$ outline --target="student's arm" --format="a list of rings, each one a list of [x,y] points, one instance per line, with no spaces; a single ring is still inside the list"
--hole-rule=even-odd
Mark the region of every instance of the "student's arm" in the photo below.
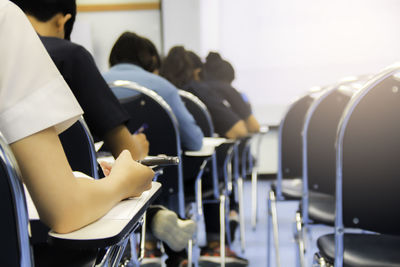
[[[259,123],[253,114],[252,114],[245,120],[247,130],[251,133],[255,133],[260,131],[260,127]]]
[[[139,160],[144,158],[148,155],[149,149],[149,142],[147,141],[146,136],[142,133],[132,135],[129,131],[125,125],[120,125],[105,134],[104,141],[107,146],[111,151],[114,157],[117,158],[120,153],[125,149],[130,151],[134,160]]]
[[[236,139],[240,138],[245,137],[248,133],[245,122],[242,120],[240,120],[234,124],[225,134],[225,138],[226,137],[230,139]]]
[[[124,151],[117,159],[110,173],[106,178],[98,180],[78,179],[74,177],[54,128],[49,128],[15,142],[10,145],[20,167],[24,183],[26,184],[39,213],[41,220],[55,231],[61,233],[66,233],[80,228],[100,218],[117,203],[123,199],[139,195],[145,190],[150,189],[153,172],[148,168],[133,161],[128,151]]]

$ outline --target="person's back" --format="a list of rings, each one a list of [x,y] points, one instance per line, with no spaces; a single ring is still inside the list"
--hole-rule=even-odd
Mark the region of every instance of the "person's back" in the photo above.
[[[95,66],[94,60],[88,51],[81,46],[66,40],[54,37],[40,36],[41,41],[62,75],[74,94],[84,111],[84,117],[92,133],[99,138],[103,138],[108,131],[119,125],[124,123],[129,120],[129,116],[121,107],[118,101],[114,96],[112,92],[107,86],[100,73]]]
[[[202,146],[203,134],[192,116],[186,108],[179,95],[176,87],[167,80],[153,73],[157,70],[160,65],[156,63],[158,56],[157,51],[150,41],[130,32],[127,32],[122,34],[116,42],[110,54],[110,63],[111,67],[109,71],[102,74],[107,82],[111,82],[117,80],[129,80],[154,91],[162,97],[170,106],[178,121],[179,127],[179,131],[183,148],[190,150],[199,150]],[[127,97],[133,96],[138,93],[132,90],[123,88],[112,88],[115,95],[120,99]]]
[[[241,119],[245,121],[248,132],[258,132],[260,128],[259,124],[252,112],[250,104],[246,102],[243,98],[242,94],[233,87],[232,83],[235,78],[235,72],[233,66],[227,61],[223,59],[218,53],[214,52],[210,52],[206,58],[206,61],[203,66],[203,72],[204,70],[203,78],[204,82],[218,94],[229,102],[233,110]]]
[[[215,132],[221,136],[234,139],[246,136],[248,133],[244,121],[233,111],[229,101],[212,91],[208,85],[200,80],[201,70],[194,61],[190,58],[190,52],[179,46],[171,49],[164,61],[161,70],[161,75],[163,76],[175,85],[196,95],[207,107],[211,115],[214,125]],[[198,58],[199,64],[202,65],[201,60]]]

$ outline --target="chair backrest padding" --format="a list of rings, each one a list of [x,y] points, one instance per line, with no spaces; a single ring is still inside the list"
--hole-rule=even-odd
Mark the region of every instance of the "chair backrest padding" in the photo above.
[[[390,73],[380,79],[376,79],[375,84],[369,84],[370,89],[361,91],[360,96],[351,102],[345,116],[342,119],[339,137],[338,146],[341,146],[342,162],[343,224],[348,227],[358,227],[369,230],[384,233],[400,234],[400,217],[398,213],[398,203],[400,203],[400,83],[399,78]]]
[[[211,116],[206,106],[202,101],[192,94],[188,92],[183,90],[179,90],[179,94],[187,109],[192,115],[194,118],[196,122],[201,129],[205,137],[212,137],[214,134],[214,129],[212,121]]]
[[[308,188],[311,190],[332,195],[335,195],[336,160],[336,151],[335,146],[337,130],[341,116],[354,91],[348,90],[339,90],[340,86],[337,86],[329,90],[314,102],[307,115],[309,122],[304,130],[306,141],[306,151]]]
[[[8,147],[3,140],[3,138],[0,133],[0,211],[2,215],[2,219],[0,225],[0,232],[1,238],[0,249],[2,254],[1,261],[1,266],[32,266],[32,256],[29,242],[28,227],[28,217],[22,184],[19,179],[19,173],[14,159]]]
[[[83,119],[80,119],[69,128],[59,135],[65,153],[72,170],[82,172],[94,178],[98,178],[98,174],[96,158],[93,142],[91,135]]]
[[[292,104],[284,117],[279,128],[279,157],[280,167],[277,174],[281,173],[282,178],[298,178],[302,176],[302,138],[301,134],[307,110],[313,102],[313,98],[309,95],[300,98]]]
[[[180,216],[184,216],[183,180],[182,161],[182,155],[179,132],[179,126],[176,118],[170,106],[157,94],[153,91],[131,82],[123,82],[120,85],[117,81],[109,86],[119,86],[131,89],[140,93],[140,94],[120,100],[125,109],[131,116],[127,126],[132,134],[145,124],[147,124],[147,128],[145,131],[146,137],[150,144],[149,155],[154,155],[165,154],[169,156],[178,156],[181,162],[177,165],[166,166],[163,170],[163,174],[159,179],[163,186],[161,198],[169,202],[169,207],[179,212]]]

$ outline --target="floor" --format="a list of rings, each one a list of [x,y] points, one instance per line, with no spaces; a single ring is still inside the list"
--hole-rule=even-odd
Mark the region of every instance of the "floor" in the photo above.
[[[246,230],[245,234],[246,246],[246,251],[242,255],[250,261],[249,267],[260,267],[267,266],[267,233],[266,198],[269,187],[269,182],[265,181],[260,181],[258,185],[258,222],[254,231],[251,226],[251,212],[250,205],[245,210],[245,220]],[[297,259],[297,247],[294,241],[293,234],[295,213],[298,207],[298,201],[277,202],[279,229],[279,247],[281,267],[295,267],[299,266]],[[314,254],[317,250],[316,243],[316,239],[321,235],[327,233],[331,233],[334,229],[324,226],[313,226],[310,230],[309,238],[307,243],[308,247],[306,257],[306,266],[312,266],[312,259]],[[249,181],[245,183],[245,203],[250,203],[251,189],[251,185]],[[273,247],[272,236],[271,238],[271,267],[276,266],[275,253]],[[234,250],[239,253],[240,245],[238,239],[234,244]]]

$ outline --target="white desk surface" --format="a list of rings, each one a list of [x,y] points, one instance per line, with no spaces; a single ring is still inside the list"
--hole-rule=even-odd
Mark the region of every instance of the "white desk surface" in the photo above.
[[[202,148],[198,151],[186,151],[184,152],[186,156],[211,156],[214,152],[216,147],[220,146],[222,144],[230,141],[229,139],[217,137],[204,137],[203,140],[203,144]]]
[[[102,239],[115,236],[122,231],[140,210],[160,188],[161,184],[157,182],[152,182],[152,188],[149,190],[144,192],[140,197],[123,200],[115,206],[105,215],[103,217],[87,226],[73,232],[65,234],[59,234],[52,231],[48,232],[50,236],[63,239],[83,240],[94,239]]]
[[[150,190],[146,191],[139,197],[127,199],[122,201],[115,206],[106,214],[98,220],[82,228],[70,233],[64,234],[60,234],[50,231],[49,235],[57,238],[66,239],[78,240],[101,239],[113,237],[122,231],[130,221],[161,187],[161,184],[157,182],[152,182],[152,187]],[[27,190],[25,190],[28,210],[30,220],[39,220],[39,215]]]

